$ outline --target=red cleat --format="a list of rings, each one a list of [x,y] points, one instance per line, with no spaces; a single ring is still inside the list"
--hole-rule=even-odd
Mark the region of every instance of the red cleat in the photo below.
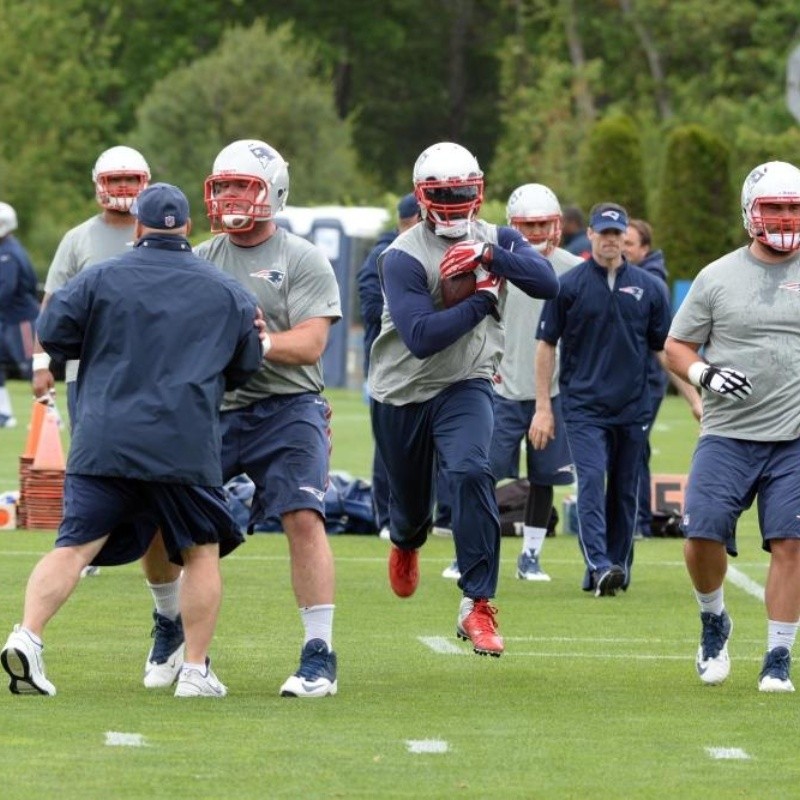
[[[487,599],[472,600],[465,597],[462,601],[456,632],[458,638],[471,641],[475,654],[500,657],[504,650],[504,642],[498,632],[495,617],[497,613],[497,608],[491,605]]]
[[[388,565],[391,588],[397,596],[405,598],[413,595],[417,587],[419,580],[418,550],[404,550],[392,545]]]

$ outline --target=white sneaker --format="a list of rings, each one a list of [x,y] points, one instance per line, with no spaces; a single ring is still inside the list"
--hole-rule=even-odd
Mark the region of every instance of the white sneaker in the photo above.
[[[456,580],[460,579],[461,575],[458,565],[457,561],[455,558],[442,572],[442,577]]]
[[[708,612],[701,613],[702,635],[696,658],[696,669],[702,682],[709,685],[716,685],[721,683],[728,677],[731,668],[727,645],[732,631],[733,624],[726,610],[719,615]]]
[[[432,535],[443,537],[447,537],[452,538],[453,532],[451,528],[447,527],[437,526],[433,526],[431,530]]]
[[[390,532],[389,527],[385,526],[380,529],[379,534],[379,538],[382,540],[390,540]]]
[[[183,666],[180,673],[174,696],[179,697],[223,697],[227,695],[227,687],[219,681],[210,666],[210,660],[206,658],[206,668],[205,673],[195,668]]]
[[[331,651],[322,639],[312,639],[304,645],[301,651],[300,664],[298,670],[284,682],[280,690],[281,697],[318,698],[336,695],[338,689],[337,676],[337,657],[335,652]]]
[[[171,686],[177,679],[184,661],[185,648],[183,627],[180,615],[174,621],[153,611],[154,626],[151,635],[154,640],[146,661],[144,673],[144,687],[149,688],[163,688]]]
[[[528,581],[549,582],[551,579],[549,575],[545,573],[541,567],[538,556],[530,551],[524,549],[518,558],[517,565],[517,578]]]
[[[19,625],[15,625],[0,655],[0,661],[3,667],[10,677],[9,690],[14,694],[40,694],[50,696],[56,695],[56,688],[45,676],[42,654],[43,648],[36,645],[33,641],[25,632],[21,631]]]

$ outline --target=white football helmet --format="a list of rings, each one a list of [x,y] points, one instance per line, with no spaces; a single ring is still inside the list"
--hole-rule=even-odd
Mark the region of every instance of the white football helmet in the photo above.
[[[800,213],[790,214],[765,215],[760,207],[766,203],[787,203],[796,204],[800,212],[800,169],[787,162],[771,161],[760,165],[752,170],[744,181],[741,198],[744,227],[750,236],[774,250],[781,252],[790,252],[800,249]]]
[[[212,232],[245,232],[253,229],[256,222],[272,220],[284,208],[289,194],[289,179],[288,164],[276,150],[264,141],[249,139],[235,141],[224,148],[215,159],[212,172],[205,182],[205,202]],[[232,181],[243,181],[243,187],[231,193],[226,184]]]
[[[562,230],[562,214],[560,204],[555,194],[546,185],[535,183],[521,185],[511,193],[507,205],[507,219],[509,224],[514,227],[519,223],[542,222],[549,223],[547,230],[527,237],[533,247],[546,254],[552,251],[560,242]]]
[[[482,203],[484,184],[482,172],[475,157],[465,148],[455,143],[441,142],[428,147],[418,158],[413,168],[413,181],[422,217],[432,222],[436,234],[450,238],[459,238],[468,234],[470,223],[476,215]]]
[[[0,202],[0,238],[3,238],[13,231],[17,229],[18,225],[17,216],[13,207],[6,202]]]
[[[98,157],[92,172],[92,177],[95,187],[97,201],[103,208],[116,211],[129,212],[132,202],[148,184],[150,179],[150,169],[144,157],[136,150],[127,146],[115,146],[105,151]],[[121,185],[109,183],[109,179],[132,176],[138,179],[137,185]]]

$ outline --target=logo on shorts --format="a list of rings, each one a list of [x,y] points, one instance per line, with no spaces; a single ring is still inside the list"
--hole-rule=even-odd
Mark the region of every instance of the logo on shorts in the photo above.
[[[258,278],[269,282],[277,288],[281,286],[285,276],[285,272],[273,269],[265,269],[249,274],[250,277]]]
[[[686,515],[683,515],[681,524],[685,527],[689,525],[690,523],[690,515],[688,514],[684,514]]]
[[[567,473],[572,474],[574,471],[574,464],[569,464],[564,466],[559,467],[556,471],[559,473]]]
[[[634,297],[638,302],[643,298],[644,291],[641,287],[635,286],[627,286],[623,287],[620,287],[619,291],[630,295]]]
[[[323,502],[325,495],[324,491],[308,486],[300,486],[298,490],[307,492],[313,495],[319,502]]]

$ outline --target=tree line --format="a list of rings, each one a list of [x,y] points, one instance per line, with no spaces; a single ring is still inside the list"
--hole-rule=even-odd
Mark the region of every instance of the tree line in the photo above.
[[[152,0],[0,0],[0,120],[0,198],[15,205],[21,221],[20,235],[43,274],[63,231],[93,212],[91,166],[101,150],[122,142],[142,149],[156,179],[178,183],[189,195],[197,225],[202,229],[202,185],[217,151],[231,139],[250,136],[270,141],[291,164],[291,203],[386,204],[411,187],[411,168],[421,149],[438,140],[455,140],[475,151],[487,176],[487,211],[496,213],[513,187],[533,180],[549,184],[564,202],[588,206],[606,198],[630,204],[631,213],[651,220],[673,276],[688,276],[740,236],[736,196],[744,175],[759,161],[778,158],[800,163],[800,129],[785,107],[785,62],[797,38],[796,0],[753,1],[701,0],[425,0],[341,0],[334,5],[313,0],[173,0],[168,4]]]

